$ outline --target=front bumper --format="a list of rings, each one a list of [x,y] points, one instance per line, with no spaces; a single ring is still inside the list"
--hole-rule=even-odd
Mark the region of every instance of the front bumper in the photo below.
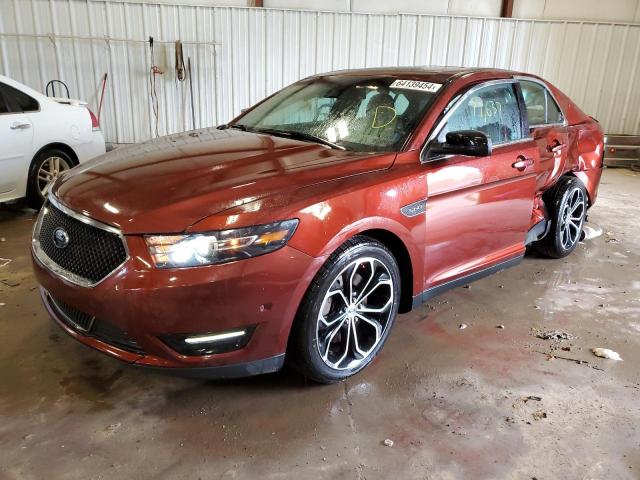
[[[32,255],[35,274],[42,288],[43,302],[49,313],[65,331],[82,343],[125,362],[143,366],[170,369],[197,376],[220,377],[242,376],[275,371],[282,366],[290,328],[303,295],[318,267],[318,260],[288,246],[267,255],[219,265],[180,269],[157,269],[151,266],[142,237],[132,236],[126,238],[130,254],[129,259],[111,275],[92,288],[84,287],[73,284],[52,272]],[[235,351],[201,356],[182,355],[167,345],[160,337],[173,334],[202,334],[255,326],[247,345]],[[47,300],[47,293],[78,310],[116,327],[127,334],[141,348],[138,352],[123,348],[71,327]]]

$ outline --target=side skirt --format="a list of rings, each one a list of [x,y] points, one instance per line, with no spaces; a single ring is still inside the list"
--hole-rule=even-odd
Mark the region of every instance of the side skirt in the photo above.
[[[504,261],[482,270],[469,274],[457,279],[446,282],[442,284],[431,287],[419,294],[413,297],[413,308],[417,308],[422,304],[428,301],[434,297],[451,289],[465,285],[508,268],[518,265],[524,257],[524,255],[520,255],[511,259]]]

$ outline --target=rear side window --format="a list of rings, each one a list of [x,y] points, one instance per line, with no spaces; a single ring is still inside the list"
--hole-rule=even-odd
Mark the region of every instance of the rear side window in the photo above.
[[[34,99],[28,95],[6,84],[0,83],[0,94],[4,99],[10,111],[15,113],[22,112],[33,112],[39,110],[39,103]]]
[[[521,81],[520,84],[526,108],[527,116],[530,127],[551,124],[563,123],[564,119],[563,115],[559,107],[545,86],[539,83],[531,81]]]
[[[0,92],[0,114],[4,114],[9,113],[9,110],[7,105],[5,101],[1,91]]]
[[[493,146],[519,140],[523,138],[522,120],[516,94],[513,83],[501,83],[482,87],[465,96],[460,103],[454,106],[454,110],[443,128],[438,135],[438,141],[445,142],[446,134],[450,132],[464,130],[479,130],[490,138]]]

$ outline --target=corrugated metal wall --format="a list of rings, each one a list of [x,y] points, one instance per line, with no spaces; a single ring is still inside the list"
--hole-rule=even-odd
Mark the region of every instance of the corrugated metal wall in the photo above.
[[[142,141],[154,135],[154,123],[150,100],[148,36],[167,43],[156,45],[156,62],[166,73],[157,79],[160,110],[159,129],[160,135],[192,128],[187,84],[176,81],[173,40],[185,41],[184,52],[193,59],[196,127],[215,125],[229,120],[241,110],[283,86],[310,74],[343,68],[406,65],[488,66],[528,71],[542,75],[562,89],[587,112],[600,120],[609,133],[640,134],[640,25],[414,15],[384,15],[242,8],[144,4],[88,0],[1,0],[0,5],[0,72],[41,90],[52,77],[66,81],[73,95],[97,105],[101,74],[108,72],[109,82],[101,121],[108,140],[116,142]]]

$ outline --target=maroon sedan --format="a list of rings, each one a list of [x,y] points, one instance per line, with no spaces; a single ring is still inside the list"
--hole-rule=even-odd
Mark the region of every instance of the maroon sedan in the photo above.
[[[536,76],[499,70],[394,68],[345,71],[313,76],[281,90],[224,126],[165,137],[117,150],[70,171],[56,182],[36,224],[32,247],[35,270],[47,310],[64,330],[81,342],[128,363],[211,377],[229,377],[274,372],[286,361],[319,382],[334,382],[359,372],[373,360],[386,341],[398,312],[406,312],[441,292],[519,263],[529,245],[555,259],[569,254],[578,244],[588,208],[595,202],[603,162],[603,134],[599,125],[555,87]]]

